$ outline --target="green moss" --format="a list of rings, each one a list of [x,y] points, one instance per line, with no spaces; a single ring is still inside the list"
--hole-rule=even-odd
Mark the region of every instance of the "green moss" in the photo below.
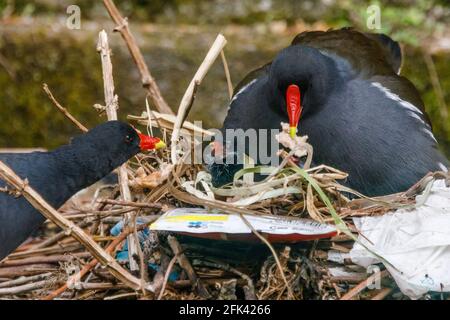
[[[3,70],[0,71],[0,86],[6,90],[0,90],[0,104],[2,108],[2,119],[0,127],[0,145],[7,147],[20,146],[24,147],[43,146],[52,148],[66,142],[68,136],[76,133],[76,129],[71,126],[63,116],[59,114],[46,96],[42,89],[42,83],[46,81],[56,97],[65,97],[60,102],[64,105],[70,106],[70,111],[81,121],[90,125],[96,120],[93,116],[91,105],[101,97],[102,87],[99,59],[95,56],[92,43],[81,43],[65,38],[49,38],[41,33],[37,33],[30,37],[9,36],[4,34],[0,51],[15,73],[13,77]]]

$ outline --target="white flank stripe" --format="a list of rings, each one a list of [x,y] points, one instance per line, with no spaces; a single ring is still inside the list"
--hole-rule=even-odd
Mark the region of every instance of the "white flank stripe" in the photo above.
[[[422,128],[422,131],[429,136],[437,143],[437,141],[433,134],[430,130],[426,128]]]
[[[408,114],[412,117],[420,121],[422,125],[427,126],[425,127],[429,127],[429,124],[424,121],[420,116],[413,112],[408,111]]]
[[[398,95],[393,93],[388,89],[383,86],[379,83],[378,82],[374,82],[373,81],[372,86],[377,88],[385,94],[388,98],[397,102],[402,106],[407,109],[414,112],[421,114],[424,114],[418,108],[409,102],[402,100]]]
[[[253,80],[240,89],[234,96],[230,102],[230,106],[232,102],[241,94],[252,85],[259,79],[253,79]]]
[[[448,168],[442,163],[438,163],[438,165],[442,171],[447,172],[448,172]]]
[[[370,84],[384,93],[386,97],[398,103],[403,107],[408,110],[408,115],[420,121],[424,128],[421,130],[427,135],[434,141],[437,143],[437,141],[430,129],[430,126],[424,121],[420,115],[423,115],[422,111],[415,106],[409,102],[403,100],[396,94],[392,93],[389,89],[384,87],[384,86],[377,82],[374,82]]]

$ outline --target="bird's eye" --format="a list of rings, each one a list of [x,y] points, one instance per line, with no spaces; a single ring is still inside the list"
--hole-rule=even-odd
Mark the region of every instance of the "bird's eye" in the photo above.
[[[134,139],[130,136],[128,134],[125,138],[126,143],[131,143],[133,140]]]

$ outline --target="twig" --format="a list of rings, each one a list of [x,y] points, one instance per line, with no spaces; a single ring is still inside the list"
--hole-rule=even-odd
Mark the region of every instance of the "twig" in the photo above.
[[[14,287],[0,289],[0,295],[10,295],[19,294],[30,291],[42,288],[48,284],[48,280],[41,280],[43,281],[34,282]]]
[[[61,231],[56,234],[35,245],[31,250],[26,250],[28,251],[46,248],[47,247],[57,242],[65,237],[66,235],[64,231]],[[87,221],[83,221],[78,224],[79,228],[84,228],[90,224],[92,222]]]
[[[68,255],[69,254],[64,255],[44,256],[40,256],[27,258],[23,259],[6,260],[1,262],[0,266],[5,267],[15,266],[28,265],[36,264],[51,263],[56,263],[66,261],[70,261],[74,259],[74,257],[82,259],[83,258],[87,258],[91,257],[91,254],[87,252],[80,253],[75,253]]]
[[[16,267],[12,267],[0,268],[0,277],[7,277],[9,278],[23,276],[28,276],[35,275],[47,272],[56,272],[58,268],[54,265],[44,264],[37,264],[33,265],[29,265]]]
[[[192,107],[196,97],[197,91],[199,86],[199,82],[197,80],[194,84],[194,88],[192,93],[191,100],[188,105],[186,109],[185,113],[180,124],[180,128],[182,128],[184,123],[185,122],[190,111]]]
[[[187,258],[183,252],[182,254],[182,249],[179,243],[175,237],[169,235],[167,238],[170,246],[175,255],[179,258],[177,258],[179,264],[186,272],[191,282],[196,288],[200,296],[204,298],[209,298],[210,294],[200,281],[188,259]]]
[[[142,208],[158,209],[162,209],[162,205],[157,203],[145,203],[139,202],[125,201],[121,201],[109,199],[102,199],[104,200],[100,200],[97,202],[102,203],[116,205],[133,207]]]
[[[99,38],[97,47],[97,51],[99,52],[101,57],[104,87],[104,91],[107,117],[109,121],[113,120],[117,120],[118,99],[114,92],[114,82],[112,72],[112,67],[109,44],[107,34],[103,29],[99,34]],[[131,194],[128,183],[127,164],[125,163],[119,167],[118,173],[120,192],[124,201],[132,201]],[[139,244],[131,234],[128,238],[128,249],[130,254],[129,265],[132,272],[139,270],[139,266],[132,257],[137,256]],[[133,222],[132,214],[128,213],[125,217],[125,226]]]
[[[137,294],[136,292],[133,292],[129,293],[124,293],[112,296],[105,297],[104,300],[114,300],[122,298],[136,296]]]
[[[172,163],[175,164],[178,162],[177,155],[177,151],[178,141],[180,133],[180,129],[182,124],[183,119],[186,119],[187,115],[187,111],[191,103],[193,95],[194,95],[195,87],[199,85],[214,62],[220,53],[223,49],[227,42],[225,38],[221,33],[216,38],[214,42],[190,83],[180,103],[174,128],[171,138],[171,151]]]
[[[87,133],[88,129],[69,113],[67,109],[62,106],[59,103],[54,97],[47,85],[45,82],[43,85],[43,89],[48,96],[49,98],[61,113],[65,116],[81,130],[82,131]]]
[[[350,300],[353,298],[368,286],[372,284],[374,280],[378,278],[380,279],[388,275],[388,271],[387,270],[383,270],[375,273],[354,287],[343,296],[342,296],[340,300]]]
[[[133,35],[130,31],[127,19],[122,17],[119,11],[112,0],[104,0],[103,3],[112,19],[118,26],[113,30],[119,32],[124,40],[137,67],[141,76],[141,80],[143,85],[147,90],[154,104],[160,113],[175,114],[168,105],[162,96],[159,88],[151,74]]]
[[[126,289],[127,287],[122,284],[110,283],[86,283],[82,282],[84,283],[79,283],[75,289],[76,290],[103,290],[116,289],[114,290]]]
[[[227,61],[225,55],[224,51],[222,50],[220,54],[221,54],[221,57],[224,68],[224,70],[227,82],[228,91],[229,95],[229,99],[231,100],[233,95],[233,86],[229,69]]]
[[[148,120],[148,116],[143,117],[139,116],[128,115],[127,118],[131,120],[136,120],[140,124],[147,126],[151,125],[155,127],[159,127],[161,129],[167,129],[171,131],[173,130],[173,127],[176,121],[176,115],[171,115],[163,114],[155,111],[151,111],[151,121]],[[183,124],[182,129],[197,135],[213,136],[214,132],[210,130],[206,130],[187,121],[184,121]],[[153,119],[156,121],[153,124]]]
[[[36,276],[25,277],[23,276],[13,280],[7,281],[0,283],[0,288],[6,288],[8,287],[20,285],[30,282],[38,281],[49,277],[53,274],[49,272],[50,273],[46,273],[35,275]]]
[[[336,283],[345,282],[351,284],[359,284],[360,282],[365,280],[367,276],[365,273],[355,273],[354,275],[342,276],[330,276],[329,279],[331,283]]]
[[[129,213],[135,211],[135,209],[133,208],[127,207],[129,208],[124,208],[111,210],[97,211],[90,211],[92,212],[87,211],[83,212],[84,211],[77,211],[83,213],[66,213],[65,216],[67,219],[72,220],[78,219],[91,218],[92,220],[96,220],[105,218],[105,217],[117,215],[121,215],[125,213]]]
[[[98,260],[94,258],[91,262],[86,265],[76,274],[70,277],[63,286],[54,291],[47,296],[42,299],[45,300],[51,300],[57,297],[69,288],[69,286],[75,283],[81,279],[93,268],[98,264]],[[115,249],[129,234],[134,231],[129,228],[122,231],[122,233],[111,242],[111,243],[105,250],[108,254],[112,253]],[[143,224],[137,226],[138,230],[147,226]]]
[[[0,161],[0,176],[5,182],[18,190],[28,201],[31,205],[45,216],[45,217],[64,230],[85,246],[88,251],[103,265],[107,267],[115,277],[131,288],[136,290],[141,289],[141,282],[127,271],[101,247],[79,227],[62,215],[49,204],[31,187],[11,170],[7,165]],[[147,284],[144,289],[154,292],[154,288],[151,284]]]
[[[144,287],[144,284],[149,281],[149,279],[147,267],[147,263],[145,260],[144,254],[142,249],[139,243],[139,241],[137,229],[137,215],[133,215],[133,221],[132,225],[134,229],[132,236],[134,237],[135,241],[138,245],[137,246],[137,250],[139,261],[139,266],[140,276],[142,284],[142,287]],[[143,296],[146,296],[146,292],[143,288],[142,291]],[[136,257],[130,257],[129,255],[129,260]]]
[[[15,252],[9,255],[4,261],[12,260],[17,259],[22,259],[30,256],[39,255],[45,255],[61,253],[65,253],[78,250],[83,246],[78,243],[72,243],[70,244],[59,244],[52,247],[44,248],[39,248],[37,249],[33,248],[25,250],[26,251]]]
[[[161,299],[163,296],[168,280],[172,269],[174,265],[178,258],[178,254],[175,254],[174,256],[169,263],[164,277],[162,286],[157,298],[157,300],[161,300]]]
[[[97,50],[100,54],[102,66],[102,70],[104,86],[104,92],[106,107],[107,118],[109,121],[113,120],[117,120],[118,96],[113,92],[115,91],[112,70],[112,64],[110,54],[110,50],[109,46],[107,33],[103,30],[99,34],[98,44],[97,45]]]

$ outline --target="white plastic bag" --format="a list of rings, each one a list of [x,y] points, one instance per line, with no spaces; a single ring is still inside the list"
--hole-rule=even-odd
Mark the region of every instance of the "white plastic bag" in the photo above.
[[[395,212],[376,217],[354,218],[355,225],[363,236],[359,236],[359,240],[371,248],[378,254],[394,265],[397,270],[388,265],[386,267],[403,293],[413,299],[417,299],[429,291],[450,292],[450,188],[446,187],[444,180],[433,181],[431,192],[423,205],[412,210],[399,209]],[[356,242],[350,253],[351,261],[364,267],[381,262]]]

